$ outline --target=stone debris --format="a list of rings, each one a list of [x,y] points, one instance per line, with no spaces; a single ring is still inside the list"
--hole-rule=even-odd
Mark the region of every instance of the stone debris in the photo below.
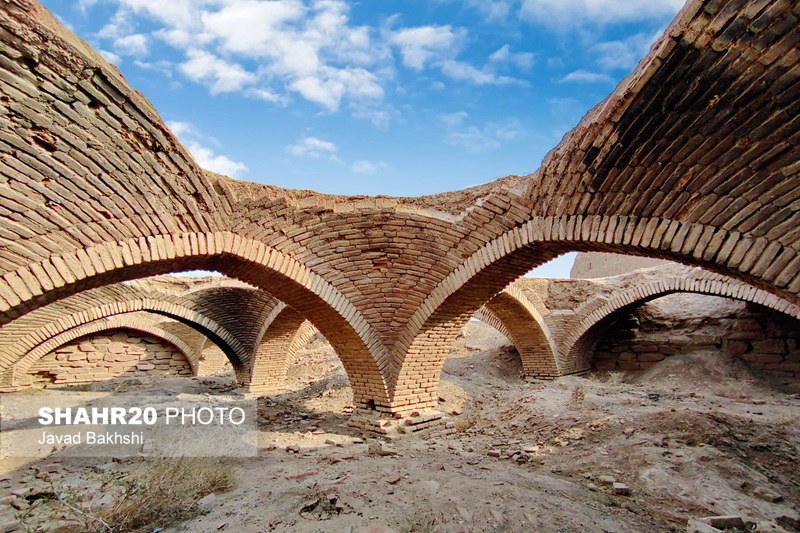
[[[206,513],[210,512],[217,503],[220,498],[213,493],[211,493],[197,500],[196,504],[202,513]]]
[[[613,491],[615,495],[620,495],[627,496],[631,494],[631,490],[626,484],[619,482],[614,482],[612,486]]]
[[[782,495],[767,487],[761,486],[757,486],[753,491],[753,495],[763,500],[773,503],[778,503],[784,500],[784,498]]]
[[[732,515],[724,515],[722,516],[710,516],[697,519],[702,523],[703,523],[718,529],[745,528],[745,521],[740,516]]]

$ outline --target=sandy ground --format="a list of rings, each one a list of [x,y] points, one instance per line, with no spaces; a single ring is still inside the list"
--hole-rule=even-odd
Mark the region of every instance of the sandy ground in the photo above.
[[[761,531],[800,531],[800,388],[798,384],[753,376],[747,369],[712,352],[673,357],[638,375],[600,374],[567,377],[551,382],[526,382],[519,378],[520,365],[506,339],[481,323],[471,323],[446,364],[440,389],[440,407],[455,422],[457,433],[443,438],[400,440],[390,445],[397,455],[386,456],[370,453],[370,444],[346,426],[351,395],[342,367],[326,343],[317,340],[299,354],[290,370],[290,388],[285,394],[259,400],[259,457],[231,461],[235,482],[232,488],[205,501],[198,516],[163,530],[200,532],[319,531],[685,531],[688,518],[736,514]],[[74,512],[54,497],[52,487],[83,495],[84,502],[98,501],[132,470],[143,466],[141,458],[112,462],[61,458],[57,455],[32,462],[6,458],[0,465],[0,525],[16,522],[31,531],[81,531]],[[226,377],[171,380],[154,385],[213,395],[233,394]],[[631,495],[615,495],[610,480],[628,485]]]

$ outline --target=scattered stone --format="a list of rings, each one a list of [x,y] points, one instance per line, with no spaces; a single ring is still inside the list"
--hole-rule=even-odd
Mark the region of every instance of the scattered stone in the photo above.
[[[718,529],[699,521],[694,519],[690,519],[687,524],[686,533],[715,533],[719,531]]]
[[[615,479],[613,476],[607,475],[601,475],[598,479],[599,483],[602,485],[611,485],[615,483]]]
[[[18,498],[11,501],[10,505],[16,509],[20,510],[24,510],[28,508],[30,506],[27,500]]]
[[[753,494],[757,498],[773,503],[778,503],[784,500],[783,496],[778,493],[767,487],[759,486],[754,489]]]
[[[740,516],[732,515],[725,515],[723,516],[712,516],[700,518],[699,521],[718,529],[740,528],[744,528],[745,524],[743,520]]]
[[[0,533],[11,533],[17,531],[23,531],[23,524],[17,521],[12,521],[14,522],[9,522],[0,524]]]
[[[379,455],[384,457],[389,456],[396,456],[400,453],[392,447],[386,442],[381,442],[379,446]]]
[[[496,509],[492,508],[489,511],[494,521],[499,524],[503,523],[505,520],[503,513]]]
[[[625,484],[620,482],[613,482],[613,490],[615,495],[622,495],[626,496],[630,495],[631,491],[629,487]]]
[[[211,511],[216,504],[219,498],[213,493],[211,493],[196,501],[196,503],[200,511],[205,514]]]
[[[494,457],[499,458],[500,456],[500,452],[497,450],[489,450],[486,454],[490,457]]]

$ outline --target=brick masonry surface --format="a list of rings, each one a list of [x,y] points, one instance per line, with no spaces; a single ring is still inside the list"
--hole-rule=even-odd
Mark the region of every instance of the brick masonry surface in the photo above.
[[[800,89],[799,3],[790,1],[690,0],[632,73],[546,156],[540,168],[531,175],[509,177],[461,191],[416,198],[333,196],[238,181],[202,170],[153,108],[113,67],[33,0],[0,0],[0,325],[3,331],[28,318],[55,305],[75,319],[96,308],[67,310],[62,302],[91,293],[102,302],[105,290],[120,282],[182,270],[215,270],[263,291],[238,300],[256,307],[238,315],[263,321],[280,301],[319,329],[340,355],[353,387],[355,406],[401,415],[435,406],[439,374],[449,347],[469,318],[511,282],[535,266],[569,250],[615,252],[679,261],[727,276],[789,304],[800,304],[800,123],[797,119]],[[240,381],[248,382],[262,330],[223,319],[233,313],[234,288],[221,287],[203,298],[209,304],[202,316],[180,317],[201,324],[225,346]],[[559,371],[570,372],[586,364],[582,355],[563,347],[584,345],[591,317],[568,332],[559,348]],[[18,354],[0,346],[0,371],[15,364]],[[159,302],[172,307],[150,311],[186,314],[177,302]],[[40,321],[38,343],[54,334]],[[286,343],[286,335],[268,339]]]
[[[118,330],[97,335],[91,335],[69,342],[46,355],[29,368],[28,373],[33,383],[77,384],[120,377],[179,376],[192,376],[192,368],[186,356],[177,348],[156,337],[127,330]]]
[[[699,299],[695,296],[675,295],[664,301],[657,300],[631,312],[622,313],[608,329],[598,344],[592,366],[601,370],[643,370],[676,354],[711,352],[720,352],[740,360],[755,371],[800,377],[800,321],[756,305],[724,301],[711,303],[709,298]],[[683,309],[684,313],[676,313],[676,309]],[[713,304],[714,312],[707,312]],[[685,312],[693,307],[695,312]]]

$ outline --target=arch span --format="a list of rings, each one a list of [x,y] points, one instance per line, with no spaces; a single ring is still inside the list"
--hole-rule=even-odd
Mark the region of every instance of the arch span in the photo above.
[[[512,286],[500,293],[484,305],[475,315],[480,318],[487,317],[489,325],[496,323],[503,329],[497,329],[512,341],[520,356],[525,377],[552,378],[562,374],[558,357],[558,351],[553,337],[541,314],[530,302],[524,293]]]
[[[207,315],[204,311],[202,293],[194,293],[199,295],[194,302],[171,295],[149,290],[139,286],[122,284],[87,291],[39,309],[4,327],[0,332],[0,384],[6,387],[13,386],[14,375],[9,369],[18,367],[26,361],[35,360],[38,348],[43,342],[81,326],[103,319],[143,311],[147,311],[175,319],[200,332],[220,346],[231,361],[240,379],[247,379],[250,359],[250,351],[239,331],[231,326],[224,313],[225,308],[215,305]],[[239,303],[238,293],[234,295],[233,303]]]
[[[254,354],[252,361],[251,379],[249,385],[249,392],[257,394],[262,394],[280,391],[285,387],[288,367],[296,351],[304,346],[311,337],[316,333],[316,330],[305,318],[302,314],[282,304],[274,309],[264,326],[264,332]]]
[[[2,30],[13,37],[0,93],[9,103],[0,126],[0,192],[4,209],[0,215],[0,324],[6,324],[44,305],[82,290],[169,271],[196,269],[216,270],[268,291],[308,318],[341,353],[359,405],[399,412],[435,404],[437,375],[452,340],[475,311],[526,270],[569,250],[610,251],[671,259],[729,275],[794,303],[800,303],[800,164],[800,121],[796,120],[798,73],[795,6],[787,1],[690,0],[635,70],[547,155],[538,171],[526,177],[513,176],[467,190],[418,198],[338,197],[235,181],[201,170],[152,108],[113,68],[35,3],[11,3],[0,12]]]
[[[765,291],[713,274],[693,269],[687,276],[674,276],[657,279],[646,279],[634,286],[616,293],[611,299],[598,298],[596,302],[588,304],[581,320],[564,338],[561,345],[562,358],[569,367],[578,370],[589,370],[591,363],[591,355],[595,347],[607,330],[602,325],[607,325],[611,317],[661,297],[677,293],[691,293],[725,297],[737,300],[758,304],[800,320],[800,307]]]
[[[178,336],[160,327],[154,319],[138,313],[126,313],[98,319],[84,324],[79,325],[55,335],[45,340],[30,351],[26,355],[10,368],[10,385],[2,388],[14,389],[28,384],[28,372],[35,363],[53,351],[69,342],[91,334],[105,331],[122,329],[136,331],[150,335],[168,343],[173,346],[184,356],[192,370],[193,375],[197,375],[199,360],[199,355]]]
[[[197,233],[161,236],[109,244],[87,250],[87,254],[115,258],[101,268],[87,269],[69,260],[68,274],[52,280],[53,289],[38,297],[29,299],[24,306],[36,308],[43,304],[88,288],[181,270],[208,270],[217,271],[256,287],[262,288],[305,316],[329,341],[340,356],[353,388],[356,404],[364,407],[374,405],[379,410],[388,408],[389,404],[382,368],[388,358],[380,339],[357,309],[345,296],[320,276],[298,261],[260,242],[242,238],[229,232],[211,234]],[[19,307],[7,310],[3,315],[6,321],[23,311]]]

